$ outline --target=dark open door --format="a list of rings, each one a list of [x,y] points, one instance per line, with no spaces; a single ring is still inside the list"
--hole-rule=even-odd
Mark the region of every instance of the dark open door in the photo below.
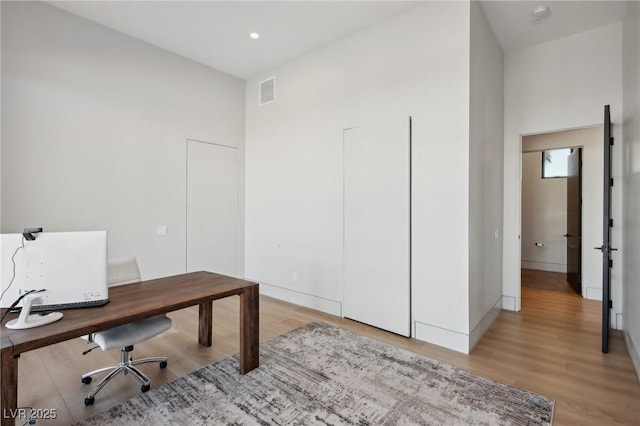
[[[581,186],[582,177],[581,174],[581,160],[582,152],[581,148],[573,148],[568,158],[567,199],[567,233],[565,233],[567,249],[567,281],[572,289],[578,294],[582,294],[581,283]]]
[[[604,187],[603,210],[603,245],[595,248],[602,252],[603,276],[602,321],[602,352],[607,353],[609,344],[610,312],[612,305],[610,297],[610,286],[612,261],[610,252],[618,250],[611,247],[611,230],[613,223],[611,216],[611,189],[614,183],[611,174],[611,150],[614,142],[611,133],[611,126],[609,105],[606,105],[604,115]]]

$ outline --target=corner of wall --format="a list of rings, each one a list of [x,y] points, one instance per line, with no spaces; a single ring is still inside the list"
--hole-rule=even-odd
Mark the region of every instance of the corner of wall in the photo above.
[[[469,350],[473,347],[497,316],[495,305],[502,295],[502,274],[503,252],[501,234],[503,226],[503,207],[504,201],[502,191],[504,177],[503,170],[504,144],[504,53],[478,1],[471,1],[469,27],[469,77],[468,194],[468,255],[469,259],[468,280],[468,299],[469,311],[467,327]]]
[[[469,352],[471,352],[476,345],[497,318],[503,308],[503,299],[501,295],[500,297],[472,330],[469,336]]]

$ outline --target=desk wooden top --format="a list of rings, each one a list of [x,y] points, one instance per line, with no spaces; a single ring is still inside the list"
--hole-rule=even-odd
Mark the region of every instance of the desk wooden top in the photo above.
[[[43,326],[30,329],[14,330],[1,326],[0,349],[4,350],[13,347],[13,353],[17,354],[106,329],[202,303],[243,293],[246,288],[258,285],[248,281],[208,272],[195,272],[109,288],[109,303],[100,307],[64,310],[64,317],[59,321]],[[19,314],[10,314],[4,323],[15,317]]]

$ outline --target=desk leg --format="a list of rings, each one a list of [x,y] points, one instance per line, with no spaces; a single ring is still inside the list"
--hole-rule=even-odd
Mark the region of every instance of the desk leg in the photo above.
[[[13,356],[13,348],[11,347],[2,350],[0,356],[1,374],[1,403],[2,413],[0,421],[0,426],[14,426],[17,413],[17,398],[18,376],[18,356]]]
[[[199,304],[199,343],[204,346],[208,347],[212,347],[213,331],[213,301],[205,302]]]
[[[245,374],[259,366],[259,288],[257,284],[246,288],[240,296],[240,370],[241,374]]]

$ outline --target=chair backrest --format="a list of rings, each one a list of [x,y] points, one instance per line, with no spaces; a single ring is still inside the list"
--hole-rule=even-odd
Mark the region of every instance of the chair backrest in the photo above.
[[[133,283],[141,281],[141,275],[138,266],[137,261],[135,257],[130,257],[128,258],[114,259],[108,263],[108,283],[109,287]]]

